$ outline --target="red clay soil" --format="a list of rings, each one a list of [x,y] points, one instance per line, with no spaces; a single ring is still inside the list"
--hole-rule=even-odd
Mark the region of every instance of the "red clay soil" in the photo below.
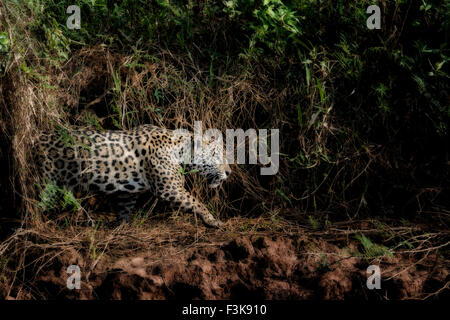
[[[240,298],[271,299],[396,299],[449,298],[449,292],[445,287],[450,278],[448,267],[435,254],[430,254],[419,260],[405,257],[381,258],[370,261],[355,257],[349,257],[348,250],[353,248],[351,244],[344,250],[323,240],[306,241],[300,236],[240,236],[223,244],[214,245],[207,243],[186,248],[169,247],[156,255],[150,252],[139,251],[121,258],[104,257],[86,274],[86,264],[81,255],[74,250],[69,250],[55,259],[50,265],[34,282],[33,287],[40,291],[39,296],[47,298],[80,299],[233,299]],[[67,265],[78,264],[82,271],[81,289],[70,290],[66,288]],[[368,264],[379,264],[382,274],[381,289],[369,290],[366,285]],[[31,291],[23,290],[19,292],[12,290],[6,299],[24,299],[36,297]]]

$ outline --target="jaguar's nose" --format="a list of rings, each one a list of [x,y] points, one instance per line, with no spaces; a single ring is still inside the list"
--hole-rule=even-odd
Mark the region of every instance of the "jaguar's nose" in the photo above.
[[[228,177],[231,173],[231,169],[228,165],[225,169],[225,176]]]

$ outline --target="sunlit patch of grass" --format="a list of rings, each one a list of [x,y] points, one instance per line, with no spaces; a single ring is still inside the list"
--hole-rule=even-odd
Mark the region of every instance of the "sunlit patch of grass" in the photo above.
[[[353,253],[357,256],[370,260],[375,258],[384,256],[393,257],[393,255],[391,251],[386,246],[374,243],[367,237],[364,234],[360,234],[355,237],[360,243],[362,247],[362,252],[359,252]]]
[[[53,180],[48,182],[44,183],[43,187],[40,187],[41,191],[40,192],[38,206],[40,208],[44,211],[54,211],[55,209],[59,209],[63,211],[70,211],[75,212],[81,209],[80,203],[74,196],[72,192],[63,187],[59,187]]]

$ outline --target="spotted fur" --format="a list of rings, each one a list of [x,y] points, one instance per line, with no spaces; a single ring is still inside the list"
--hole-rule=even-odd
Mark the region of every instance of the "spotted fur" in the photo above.
[[[185,212],[193,212],[199,215],[207,226],[220,227],[223,223],[213,217],[204,204],[199,201],[189,192],[185,189],[183,172],[194,170],[206,177],[211,187],[215,187],[228,177],[231,171],[222,152],[217,152],[215,145],[208,141],[204,141],[204,151],[196,164],[186,164],[174,155],[191,147],[173,131],[150,125],[142,125],[132,130],[126,131],[112,131],[76,130],[66,134],[56,133],[42,133],[39,137],[38,149],[37,154],[43,177],[73,191],[93,192],[109,195],[117,195],[118,203],[118,219],[127,221],[135,206],[137,197],[141,194],[150,190],[153,194]]]

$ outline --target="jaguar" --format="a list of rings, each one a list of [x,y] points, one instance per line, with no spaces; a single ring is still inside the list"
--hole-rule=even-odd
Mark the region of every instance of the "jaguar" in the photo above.
[[[205,177],[210,187],[216,188],[229,177],[231,170],[224,153],[221,142],[217,139],[202,138],[202,147],[195,161],[186,161],[185,152],[193,149],[190,142],[177,131],[151,125],[142,125],[129,130],[102,130],[80,129],[39,133],[37,147],[37,158],[42,178],[46,181],[51,181],[72,191],[93,192],[99,194],[112,195],[116,200],[118,222],[128,221],[135,208],[138,197],[145,192],[149,192],[184,212],[197,214],[207,226],[220,228],[225,224],[214,217],[203,203],[185,188],[185,172],[196,172]]]

